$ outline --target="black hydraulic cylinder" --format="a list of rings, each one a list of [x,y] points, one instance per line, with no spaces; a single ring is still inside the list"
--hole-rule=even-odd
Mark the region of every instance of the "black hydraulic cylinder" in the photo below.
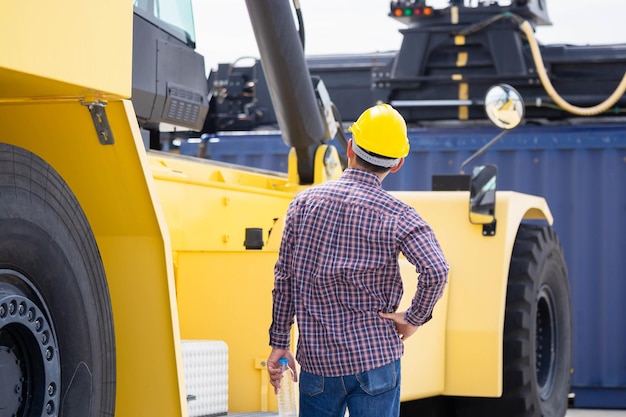
[[[325,129],[306,62],[302,45],[295,24],[289,0],[245,0],[259,50],[261,61],[268,85],[272,102],[283,139],[288,146],[295,148],[298,158],[298,168],[301,184],[308,184],[313,182],[314,157],[315,149],[323,142]]]

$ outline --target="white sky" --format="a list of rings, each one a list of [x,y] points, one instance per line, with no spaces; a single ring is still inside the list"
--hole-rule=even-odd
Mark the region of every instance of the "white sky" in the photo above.
[[[396,50],[400,47],[401,35],[397,30],[404,26],[388,16],[390,0],[300,0],[305,25],[306,45],[306,55],[345,53],[357,53]],[[626,0],[544,0],[554,26],[539,26],[536,34],[539,41],[544,44],[566,43],[575,45],[626,43]],[[197,51],[205,57],[207,72],[219,63],[231,63],[241,57],[248,56],[259,57],[258,51],[244,0],[193,0],[197,41]]]

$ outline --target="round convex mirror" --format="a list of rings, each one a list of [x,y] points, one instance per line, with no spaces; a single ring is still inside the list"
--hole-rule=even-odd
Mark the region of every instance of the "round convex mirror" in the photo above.
[[[511,86],[506,84],[501,84],[493,86],[489,89],[485,97],[485,110],[487,115],[493,124],[500,128],[508,130],[515,128],[520,124],[524,117],[524,104],[521,96],[517,90]]]

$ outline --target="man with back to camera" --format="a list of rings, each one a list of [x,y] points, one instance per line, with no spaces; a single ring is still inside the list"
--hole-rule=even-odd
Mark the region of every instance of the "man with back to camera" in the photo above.
[[[398,417],[400,405],[400,359],[403,354],[403,342],[432,317],[432,312],[446,285],[449,267],[432,230],[413,208],[392,196],[382,188],[383,178],[401,168],[409,151],[406,123],[401,115],[390,105],[382,104],[367,109],[349,129],[353,136],[347,145],[348,167],[340,178],[314,186],[296,195],[288,209],[278,259],[276,263],[273,296],[273,321],[269,330],[271,351],[267,363],[271,383],[278,392],[281,376],[278,359],[288,357],[291,369],[295,369],[295,361],[289,349],[291,328],[297,316],[299,334],[296,358],[302,369],[299,377],[300,417],[343,417],[347,407],[351,417]],[[400,252],[414,265],[419,276],[417,288],[409,309],[404,312],[396,312],[403,293],[398,258]]]

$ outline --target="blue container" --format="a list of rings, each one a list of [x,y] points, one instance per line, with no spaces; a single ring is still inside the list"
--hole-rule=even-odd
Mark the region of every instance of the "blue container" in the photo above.
[[[568,126],[523,126],[511,132],[464,170],[469,173],[473,164],[495,164],[498,168],[498,190],[513,190],[545,197],[555,218],[554,227],[563,245],[570,278],[573,315],[573,364],[572,389],[576,396],[574,406],[586,408],[626,408],[626,246],[626,124]],[[410,130],[411,151],[402,170],[385,178],[384,187],[389,190],[430,190],[432,174],[458,174],[463,161],[497,134],[498,130],[488,127],[460,127],[456,128],[427,128]],[[258,135],[221,135],[218,142],[207,144],[212,159],[277,171],[286,172],[288,149],[277,132]]]

